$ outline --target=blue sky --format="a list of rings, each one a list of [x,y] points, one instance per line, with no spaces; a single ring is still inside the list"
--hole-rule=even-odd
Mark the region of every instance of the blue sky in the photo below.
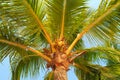
[[[9,59],[7,58],[2,63],[0,63],[0,80],[10,80],[11,77],[10,76],[11,76],[10,69],[9,67],[10,65],[9,65]],[[92,8],[96,8],[101,0],[91,0],[88,3]],[[74,70],[72,69],[68,72],[68,78],[69,78],[69,80],[73,80],[74,79],[74,80],[77,80],[76,76],[73,74]],[[40,77],[39,77],[37,79],[36,78],[31,79],[31,80],[43,80],[44,74],[45,72],[44,71],[40,72]],[[30,80],[30,78],[26,78],[25,80]],[[24,79],[23,80],[24,80]]]
[[[10,76],[11,76],[10,72],[10,68],[9,65],[10,67],[9,63],[9,59],[7,58],[1,63],[0,64],[0,80],[10,80]]]

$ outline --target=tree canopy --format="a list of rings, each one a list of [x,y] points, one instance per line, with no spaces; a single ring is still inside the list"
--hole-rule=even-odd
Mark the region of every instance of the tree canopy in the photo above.
[[[120,0],[102,0],[98,8],[94,10],[87,6],[87,0],[1,0],[0,3],[0,63],[8,56],[9,56],[11,68],[12,76],[12,80],[20,80],[20,77],[26,77],[29,75],[34,76],[38,74],[40,69],[46,68],[46,64],[54,60],[46,53],[55,54],[57,50],[63,52],[70,60],[70,66],[74,68],[74,71],[79,80],[119,80],[120,76],[120,19]],[[45,80],[53,80],[53,72],[52,70],[45,75]],[[102,62],[106,65],[104,66],[100,63]]]

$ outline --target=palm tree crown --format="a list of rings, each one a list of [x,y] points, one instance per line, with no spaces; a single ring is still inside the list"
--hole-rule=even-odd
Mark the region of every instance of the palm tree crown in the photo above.
[[[94,10],[87,6],[87,0],[1,0],[0,3],[0,63],[8,56],[9,56],[11,68],[12,76],[11,80],[20,80],[20,77],[26,77],[29,75],[34,76],[38,74],[40,69],[51,68],[51,71],[46,74],[45,80],[67,80],[66,72],[68,71],[70,66],[73,67],[76,75],[79,80],[119,80],[120,76],[120,68],[119,70],[120,64],[120,0],[102,0],[98,8]],[[99,64],[103,61],[105,62],[105,66]],[[62,71],[66,76],[61,75]]]

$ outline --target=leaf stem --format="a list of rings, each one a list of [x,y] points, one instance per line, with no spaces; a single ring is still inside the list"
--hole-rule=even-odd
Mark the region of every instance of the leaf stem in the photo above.
[[[80,55],[85,54],[86,51],[83,51],[77,54],[76,53],[75,51],[75,53],[76,55],[72,57],[70,58],[70,62],[71,62],[79,56],[82,56]],[[73,55],[73,54],[72,53],[72,55]]]
[[[51,59],[39,51],[34,49],[21,44],[15,42],[7,41],[9,40],[0,39],[0,42],[3,43],[17,47],[18,47],[22,49],[26,50],[26,49],[36,54],[44,59],[49,62],[51,62]]]
[[[50,72],[49,80],[51,80],[53,75],[53,71]]]
[[[31,7],[26,0],[23,0],[25,4],[28,8],[33,16],[36,20],[40,27],[43,31],[45,35],[45,37],[50,44],[51,46],[52,44],[52,39],[51,41],[50,36],[45,29],[44,26],[40,20]]]
[[[63,38],[64,34],[64,28],[65,20],[65,16],[66,4],[66,0],[64,0],[63,9],[62,18],[61,29],[60,40]]]
[[[66,52],[67,56],[68,55],[75,45],[83,36],[84,35],[92,28],[94,27],[99,23],[107,16],[115,9],[118,7],[119,7],[120,3],[119,1],[118,3],[117,3],[107,10],[104,14],[99,17],[93,22],[86,27],[81,33],[79,33],[75,39],[69,47]]]

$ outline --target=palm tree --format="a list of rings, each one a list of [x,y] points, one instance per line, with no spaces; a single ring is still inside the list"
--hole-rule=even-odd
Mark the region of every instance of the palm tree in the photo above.
[[[120,74],[120,45],[120,0],[102,0],[99,6],[95,11],[87,6],[87,0],[1,0],[0,3],[0,59],[1,63],[7,56],[9,56],[11,68],[12,76],[12,80],[20,80],[20,76],[25,77],[29,75],[33,76],[39,74],[39,69],[50,68],[52,69],[45,75],[45,80],[67,80],[67,72],[71,66],[73,69],[74,67],[75,73],[79,80],[119,80]],[[105,66],[100,63],[103,62]]]

